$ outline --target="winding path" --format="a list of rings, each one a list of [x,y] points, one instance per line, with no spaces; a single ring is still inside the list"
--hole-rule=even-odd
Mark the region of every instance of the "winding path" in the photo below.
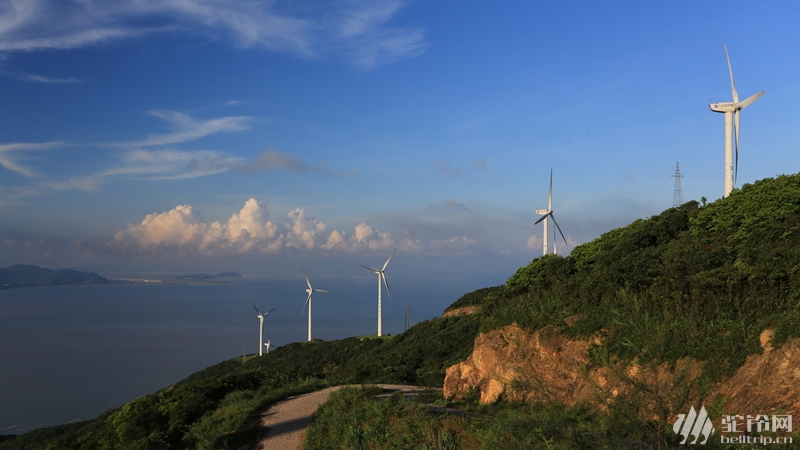
[[[262,431],[259,437],[258,450],[297,450],[302,448],[305,431],[315,410],[326,401],[332,392],[344,386],[336,386],[314,392],[291,397],[275,404],[262,414],[261,426]],[[407,396],[419,391],[427,389],[422,387],[402,385],[389,385],[381,384],[377,386],[385,390],[393,391],[402,390]]]

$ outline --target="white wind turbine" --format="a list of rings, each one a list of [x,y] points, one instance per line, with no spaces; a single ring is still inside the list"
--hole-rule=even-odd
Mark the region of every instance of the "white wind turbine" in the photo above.
[[[274,308],[266,313],[262,313],[253,305],[254,308],[257,312],[257,316],[260,320],[259,331],[259,356],[261,356],[263,348],[262,349],[263,340],[264,322],[264,318],[273,311],[276,309]]]
[[[713,103],[708,105],[712,111],[725,114],[725,160],[724,197],[729,195],[735,183],[735,178],[738,171],[738,158],[740,123],[740,111],[751,104],[764,94],[764,90],[740,102],[734,81],[730,60],[726,46],[724,45],[729,71],[732,89],[733,102]],[[735,161],[732,141],[732,134],[735,134]]]
[[[306,305],[308,308],[308,341],[310,342],[312,339],[312,294],[315,292],[331,292],[326,290],[313,289],[307,274],[303,267],[303,269],[308,287],[306,290],[308,296],[302,312],[305,312]]]
[[[271,346],[271,342],[270,340],[268,328],[267,329],[267,342],[263,344],[266,348],[266,353],[269,353],[270,348],[274,346]]]
[[[381,297],[382,293],[382,287],[381,282],[382,280],[384,285],[385,285],[391,301],[392,299],[391,295],[385,275],[385,271],[388,265],[396,251],[396,248],[380,270],[376,269],[363,265],[360,266],[375,273],[378,275],[378,316],[377,335],[382,337],[382,301]]]
[[[548,243],[549,239],[548,232],[548,218],[552,219],[558,230],[564,240],[565,244],[567,243],[562,231],[554,218],[552,206],[552,196],[553,174],[551,167],[549,195],[548,196],[548,208],[545,210],[536,210],[536,213],[544,216],[534,223],[537,224],[544,221],[543,230],[543,255],[548,255]],[[556,237],[554,232],[553,247],[553,254],[556,254]]]

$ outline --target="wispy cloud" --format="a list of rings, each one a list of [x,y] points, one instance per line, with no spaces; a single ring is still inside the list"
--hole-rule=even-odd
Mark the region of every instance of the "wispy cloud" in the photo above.
[[[317,58],[329,54],[344,53],[353,64],[368,68],[421,54],[427,46],[422,28],[390,27],[386,25],[396,16],[402,5],[400,0],[333,2],[314,7],[287,2],[244,0],[233,2],[222,0],[120,0],[111,2],[103,0],[6,0],[0,11],[0,51],[13,52],[76,48],[157,33],[177,33],[201,35],[211,39],[226,40],[237,46],[257,48],[304,57]]]
[[[62,78],[55,78],[32,74],[20,78],[21,80],[26,81],[39,83],[52,84],[67,84],[82,83],[84,80],[72,77]]]
[[[248,129],[252,117],[244,116],[231,116],[199,121],[183,113],[175,111],[167,111],[155,110],[148,113],[166,121],[171,132],[166,134],[156,135],[150,135],[145,140],[116,144],[122,147],[144,147],[161,146],[193,141],[209,135],[219,133],[240,131]]]
[[[25,152],[51,149],[63,145],[63,142],[30,143],[14,143],[0,144],[0,165],[6,169],[12,171],[31,177],[37,175],[34,171],[20,164],[19,160],[24,158]]]
[[[444,162],[432,162],[432,167],[436,170],[448,176],[459,176],[463,175],[463,170],[456,166],[451,165],[450,163]]]
[[[186,151],[174,150],[152,151],[139,149],[125,152],[120,157],[120,163],[114,167],[85,176],[74,177],[62,182],[50,182],[45,184],[49,187],[56,190],[96,190],[108,180],[112,178],[137,178],[147,180],[165,180],[194,178],[211,175],[227,171],[241,163],[241,159],[213,151],[206,150],[198,151]]]
[[[343,170],[337,170],[328,166],[324,161],[320,161],[312,166],[308,164],[302,159],[277,150],[266,150],[251,160],[234,166],[237,169],[246,172],[282,170],[287,170],[299,173],[308,172],[314,172],[329,176],[344,176],[350,178],[358,178],[358,172]]]

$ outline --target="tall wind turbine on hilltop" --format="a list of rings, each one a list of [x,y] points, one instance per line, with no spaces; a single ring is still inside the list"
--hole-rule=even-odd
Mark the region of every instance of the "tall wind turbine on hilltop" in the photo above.
[[[392,299],[391,295],[385,275],[385,271],[396,251],[396,248],[380,270],[363,265],[360,266],[371,271],[378,275],[378,316],[377,335],[382,337],[382,301],[381,297],[382,293],[382,287],[381,280],[385,285],[391,301]]]
[[[313,289],[307,274],[303,268],[304,273],[308,288],[306,290],[308,296],[302,312],[305,312],[306,307],[308,307],[308,341],[310,342],[312,339],[312,294],[315,292],[331,292],[326,290]]]
[[[543,255],[548,255],[548,243],[549,239],[548,232],[548,219],[552,219],[558,230],[564,240],[565,244],[567,243],[566,239],[563,234],[553,215],[552,201],[553,172],[551,167],[549,194],[548,197],[548,208],[545,210],[536,210],[536,213],[544,216],[534,223],[537,224],[544,221],[543,230]],[[553,247],[553,254],[556,254],[556,242],[557,238],[554,232]]]
[[[264,318],[273,311],[275,310],[274,308],[266,313],[262,313],[253,305],[252,305],[257,312],[257,316],[260,322],[259,329],[259,356],[263,355],[263,340],[264,322]]]
[[[724,197],[728,196],[733,188],[738,170],[739,137],[740,127],[740,111],[751,104],[764,94],[764,90],[740,102],[734,81],[730,60],[726,46],[724,45],[730,76],[732,90],[733,102],[712,103],[708,105],[712,111],[725,114],[725,162]],[[735,161],[734,156],[732,141],[732,134],[735,134]]]

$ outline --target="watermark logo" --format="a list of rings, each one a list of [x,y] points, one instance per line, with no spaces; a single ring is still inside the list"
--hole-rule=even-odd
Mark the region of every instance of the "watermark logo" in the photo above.
[[[673,426],[673,431],[682,437],[680,444],[687,444],[688,439],[694,435],[694,439],[688,444],[705,444],[710,436],[714,431],[713,425],[703,405],[698,415],[693,405],[688,414],[679,414],[678,418]],[[697,442],[701,435],[703,439],[700,443]]]
[[[720,442],[725,443],[759,444],[763,445],[792,443],[792,436],[772,436],[766,435],[752,436],[748,433],[774,433],[778,432],[789,433],[793,431],[792,415],[771,415],[760,414],[756,415],[723,415],[721,419]],[[699,414],[692,406],[688,414],[679,414],[677,419],[673,426],[673,431],[682,438],[680,444],[697,444],[702,445],[706,443],[715,430],[705,408],[702,405]]]

